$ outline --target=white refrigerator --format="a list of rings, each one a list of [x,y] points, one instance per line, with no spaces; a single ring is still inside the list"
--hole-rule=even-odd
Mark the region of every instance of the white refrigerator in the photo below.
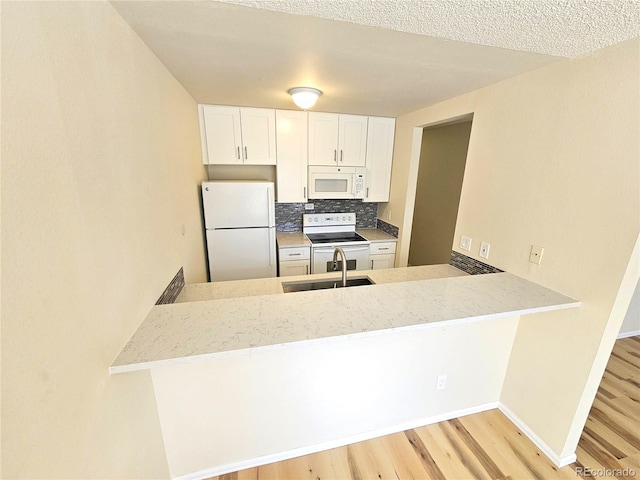
[[[270,277],[276,277],[276,248],[274,182],[248,181],[209,181],[202,183],[202,191],[210,281],[234,280]]]

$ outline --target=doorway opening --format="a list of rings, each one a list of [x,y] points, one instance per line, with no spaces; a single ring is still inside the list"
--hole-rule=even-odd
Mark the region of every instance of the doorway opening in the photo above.
[[[424,128],[422,138],[408,260],[408,264],[414,266],[440,264],[448,264],[452,249],[472,124],[471,117],[456,122]]]

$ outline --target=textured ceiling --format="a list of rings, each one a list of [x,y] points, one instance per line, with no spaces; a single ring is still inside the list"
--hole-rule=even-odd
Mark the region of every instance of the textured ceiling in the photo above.
[[[389,29],[402,32],[443,38],[477,44],[556,56],[575,57],[640,35],[640,0],[220,0],[230,3],[300,15],[305,15]]]
[[[163,1],[111,1],[115,9],[199,103],[222,104],[291,109],[295,108],[286,92],[294,86],[313,86],[325,92],[313,110],[371,115],[396,116],[448,99],[562,59],[562,55],[580,54],[639,34],[638,4],[622,0],[601,1],[535,0],[534,7],[517,0],[411,0],[294,0]]]

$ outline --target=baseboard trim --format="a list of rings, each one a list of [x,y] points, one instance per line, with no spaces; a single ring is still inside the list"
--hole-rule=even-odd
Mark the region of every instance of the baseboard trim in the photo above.
[[[223,465],[179,476],[173,477],[173,480],[201,480],[245,469],[285,460],[351,444],[415,428],[494,409],[500,407],[499,402],[490,402],[472,407],[425,418],[385,428],[362,433],[314,445],[263,456],[242,461]]]
[[[620,333],[617,337],[617,339],[627,338],[629,337],[636,336],[640,335],[640,330],[636,330],[634,331],[627,332],[623,333]]]
[[[499,403],[498,409],[517,427],[525,434],[532,443],[559,468],[561,468],[575,462],[577,458],[576,453],[560,457],[523,421],[512,411],[502,403]]]

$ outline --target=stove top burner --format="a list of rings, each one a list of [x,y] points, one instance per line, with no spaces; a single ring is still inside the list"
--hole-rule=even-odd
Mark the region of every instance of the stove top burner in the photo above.
[[[349,242],[367,242],[367,240],[358,234],[354,232],[329,232],[325,233],[310,233],[306,235],[312,243],[315,244],[344,243]]]

